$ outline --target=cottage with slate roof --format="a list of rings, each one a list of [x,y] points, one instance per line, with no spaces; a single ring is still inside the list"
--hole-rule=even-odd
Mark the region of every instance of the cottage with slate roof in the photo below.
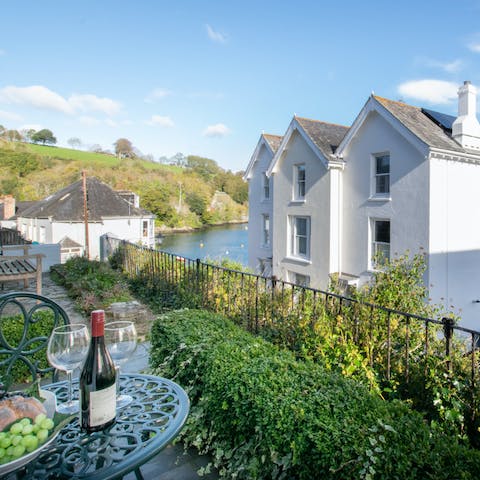
[[[272,241],[272,271],[278,278],[327,290],[332,274],[337,274],[347,284],[360,285],[370,279],[372,271],[381,267],[382,261],[406,253],[424,252],[427,256],[426,284],[433,302],[459,314],[463,326],[480,329],[480,224],[476,210],[480,197],[480,127],[476,115],[476,89],[468,81],[459,88],[458,113],[456,117],[371,95],[350,128],[294,117],[266,171],[274,189],[272,218],[270,229],[275,231]],[[259,261],[250,255],[250,263],[253,267]],[[254,187],[252,174],[249,179],[252,191]],[[255,237],[252,242],[261,243],[261,237]],[[250,204],[254,213],[259,206]],[[257,202],[251,194],[250,201]]]
[[[155,244],[154,231],[154,218],[153,214],[128,201],[129,197],[124,192],[118,193],[113,190],[107,185],[94,177],[87,177],[86,182],[87,191],[86,195],[88,215],[89,252],[91,260],[100,257],[100,237],[105,234],[153,248]],[[56,193],[32,205],[17,216],[17,228],[27,239],[41,243],[60,243],[66,248],[62,253],[62,258],[67,259],[72,250],[72,245],[76,247],[75,251],[79,252],[80,245],[82,253],[85,246],[84,198],[83,181],[79,180]],[[132,198],[139,198],[133,194]]]

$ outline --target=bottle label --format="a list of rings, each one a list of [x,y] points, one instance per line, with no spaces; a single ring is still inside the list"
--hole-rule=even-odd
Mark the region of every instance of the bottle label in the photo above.
[[[116,383],[107,388],[100,390],[90,392],[90,427],[100,426],[108,422],[114,418],[116,414]]]

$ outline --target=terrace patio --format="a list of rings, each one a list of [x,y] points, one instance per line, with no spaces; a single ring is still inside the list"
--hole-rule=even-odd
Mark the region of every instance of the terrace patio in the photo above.
[[[182,443],[167,446],[160,454],[159,454],[142,467],[142,473],[145,480],[196,480],[200,478],[207,480],[213,480],[219,478],[216,471],[201,477],[196,472],[201,468],[206,466],[210,460],[208,456],[198,455],[195,449],[190,449],[185,453]],[[72,323],[86,323],[88,319],[75,310],[73,302],[68,296],[65,289],[52,281],[48,272],[42,275],[43,295],[52,299],[65,309]],[[140,342],[134,356],[122,370],[126,373],[144,372],[148,368],[149,342]],[[5,293],[11,291],[24,291],[35,292],[35,282],[30,282],[29,287],[24,289],[23,281],[13,282],[2,284],[0,293]],[[126,480],[133,480],[137,477],[133,472],[123,478]]]

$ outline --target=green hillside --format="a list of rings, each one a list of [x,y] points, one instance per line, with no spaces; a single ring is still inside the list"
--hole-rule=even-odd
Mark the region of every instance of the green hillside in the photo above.
[[[80,179],[83,169],[90,176],[95,176],[116,190],[131,190],[139,194],[141,206],[157,214],[156,226],[161,229],[176,228],[196,228],[206,225],[245,220],[247,213],[247,203],[248,195],[247,186],[241,177],[241,173],[234,173],[221,169],[214,160],[193,156],[186,157],[186,166],[165,165],[138,158],[119,158],[113,155],[63,148],[0,140],[0,195],[11,194],[18,200],[39,200]],[[215,195],[218,190],[229,195]]]

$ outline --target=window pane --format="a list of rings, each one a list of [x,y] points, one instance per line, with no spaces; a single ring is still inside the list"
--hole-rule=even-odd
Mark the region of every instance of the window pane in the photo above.
[[[301,166],[298,166],[298,178],[299,182],[301,182],[305,181],[305,168],[303,165],[299,165]]]
[[[307,234],[307,219],[305,218],[296,218],[296,234],[299,235],[306,236]]]
[[[307,255],[307,238],[305,237],[299,237],[298,240],[298,253],[302,255]]]
[[[386,174],[390,173],[390,168],[389,163],[390,165],[390,159],[389,155],[386,155],[382,156],[376,157],[376,173],[379,174]]]
[[[382,175],[376,177],[376,193],[389,193],[389,175]]]
[[[375,221],[375,241],[378,242],[386,243],[390,243],[390,222],[388,221]]]
[[[298,166],[297,167],[297,195],[300,199],[301,198],[305,196],[305,182],[306,176],[305,167],[304,165],[300,165]]]

